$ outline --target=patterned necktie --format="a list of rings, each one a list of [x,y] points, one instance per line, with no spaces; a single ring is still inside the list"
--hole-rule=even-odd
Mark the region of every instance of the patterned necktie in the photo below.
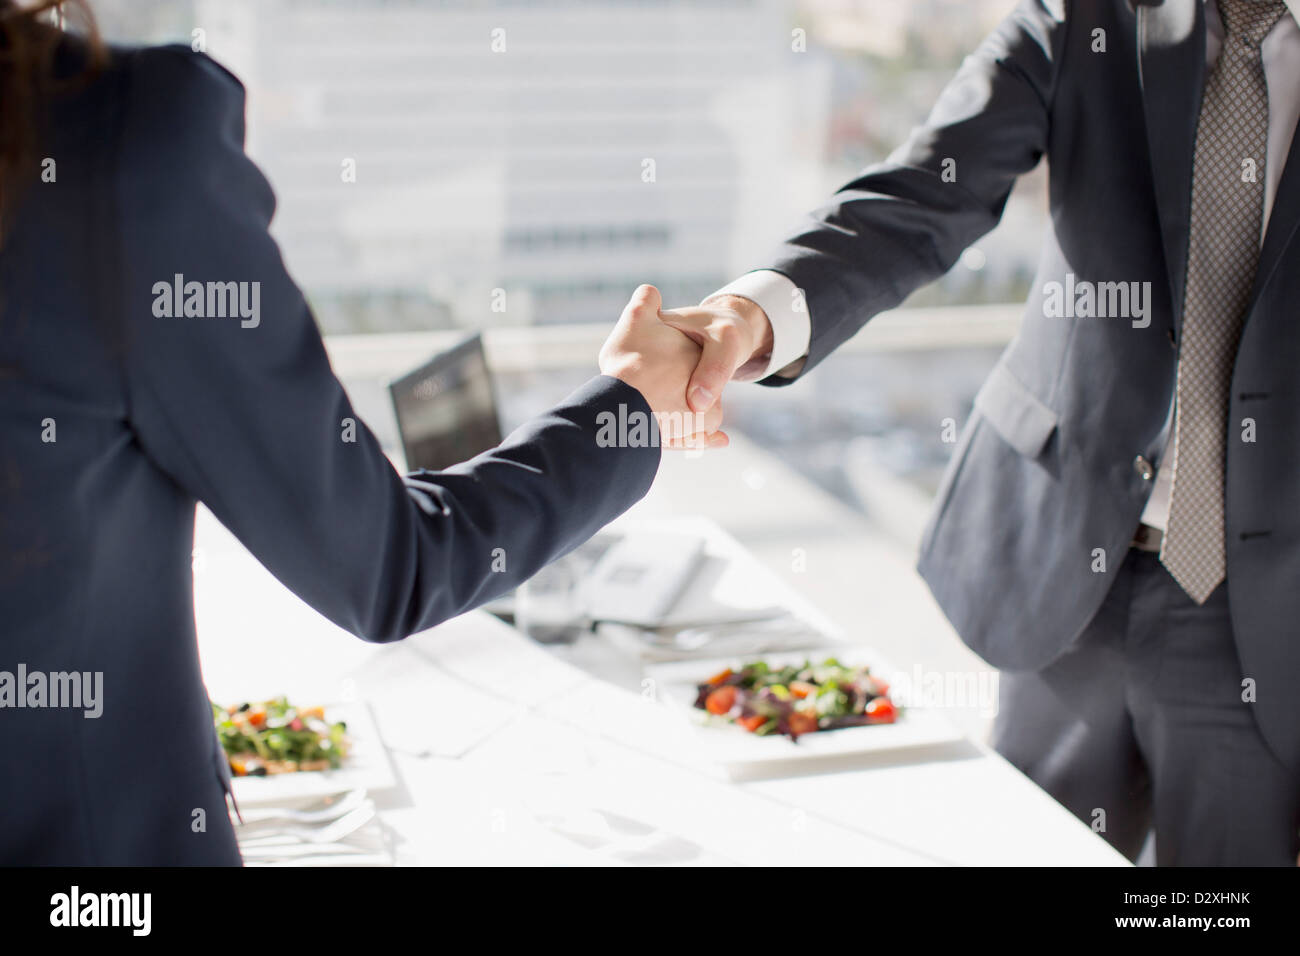
[[[1268,98],[1259,44],[1286,11],[1283,0],[1217,0],[1226,33],[1218,60],[1206,80],[1196,133],[1191,202],[1190,232],[1182,338],[1177,370],[1175,426],[1169,515],[1159,559],[1196,604],[1202,604],[1225,577],[1224,512],[1224,470],[1228,402],[1232,369],[1258,262],[1262,222],[1268,121]]]

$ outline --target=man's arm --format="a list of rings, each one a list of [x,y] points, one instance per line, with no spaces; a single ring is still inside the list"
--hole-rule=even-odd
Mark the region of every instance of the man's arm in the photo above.
[[[744,274],[704,300],[703,306],[725,303],[746,315],[748,321],[764,329],[766,348],[756,352],[734,376],[734,380],[757,381],[774,374],[789,379],[796,377],[803,367],[810,343],[811,327],[803,292],[781,273],[764,269]]]
[[[899,304],[909,293],[947,272],[963,250],[997,225],[1016,178],[1036,166],[1047,147],[1050,109],[1065,40],[1066,17],[1062,0],[1021,0],[1017,7],[962,65],[938,99],[927,121],[883,163],[871,167],[841,189],[776,249],[767,269],[748,274],[696,308],[665,312],[665,320],[705,343],[705,352],[690,388],[718,395],[728,376],[721,369],[759,368],[766,384],[783,384],[811,369],[875,315]],[[718,330],[729,323],[724,313],[742,314],[745,328],[723,343]],[[771,369],[763,364],[758,331],[773,332]],[[792,362],[781,364],[806,334],[807,349]],[[737,298],[765,314],[760,318]]]

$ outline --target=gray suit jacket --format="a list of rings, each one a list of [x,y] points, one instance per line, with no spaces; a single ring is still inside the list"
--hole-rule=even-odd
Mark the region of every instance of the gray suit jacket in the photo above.
[[[921,550],[919,569],[962,638],[994,666],[1038,670],[1061,654],[1096,613],[1119,568],[1152,487],[1134,460],[1157,458],[1174,383],[1186,263],[1194,137],[1205,70],[1205,26],[1202,0],[1160,0],[1134,8],[1124,0],[1022,1],[947,86],[929,119],[892,158],[849,183],[779,248],[770,264],[804,290],[814,326],[805,374],[872,317],[952,267],[961,251],[996,225],[1015,178],[1048,158],[1051,220],[1023,325],[980,393],[945,478]],[[1300,495],[1300,345],[1295,306],[1300,297],[1295,230],[1300,217],[1300,147],[1293,145],[1270,218],[1232,382],[1226,469],[1227,581],[1243,677],[1256,681],[1258,720],[1271,747],[1293,768],[1300,763]],[[1152,301],[1146,328],[1122,318],[1053,317],[1045,299],[1051,283],[1068,283],[1150,282]],[[1241,441],[1244,419],[1255,421],[1256,442]],[[1094,549],[1105,551],[1107,572],[1093,572]],[[1092,51],[1097,29],[1105,31],[1106,53]],[[955,181],[945,181],[945,160],[955,160]]]

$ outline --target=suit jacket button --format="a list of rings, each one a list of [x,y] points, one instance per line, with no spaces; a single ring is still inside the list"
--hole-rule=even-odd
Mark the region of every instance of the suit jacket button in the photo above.
[[[1135,472],[1145,481],[1151,480],[1154,475],[1154,469],[1150,462],[1142,455],[1138,455],[1133,462]]]

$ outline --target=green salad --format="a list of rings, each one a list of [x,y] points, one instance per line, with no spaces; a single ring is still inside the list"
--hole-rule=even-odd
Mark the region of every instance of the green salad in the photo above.
[[[217,733],[235,776],[258,776],[290,772],[326,770],[339,767],[349,751],[346,722],[327,721],[322,707],[298,708],[282,696],[258,703],[246,703],[224,708],[214,703],[212,707]]]
[[[761,659],[721,672],[697,686],[696,707],[758,735],[784,735],[796,740],[802,734],[854,726],[895,723],[900,708],[889,698],[889,686],[864,666],[845,666],[833,657],[816,663],[807,660],[797,665],[773,667]]]

